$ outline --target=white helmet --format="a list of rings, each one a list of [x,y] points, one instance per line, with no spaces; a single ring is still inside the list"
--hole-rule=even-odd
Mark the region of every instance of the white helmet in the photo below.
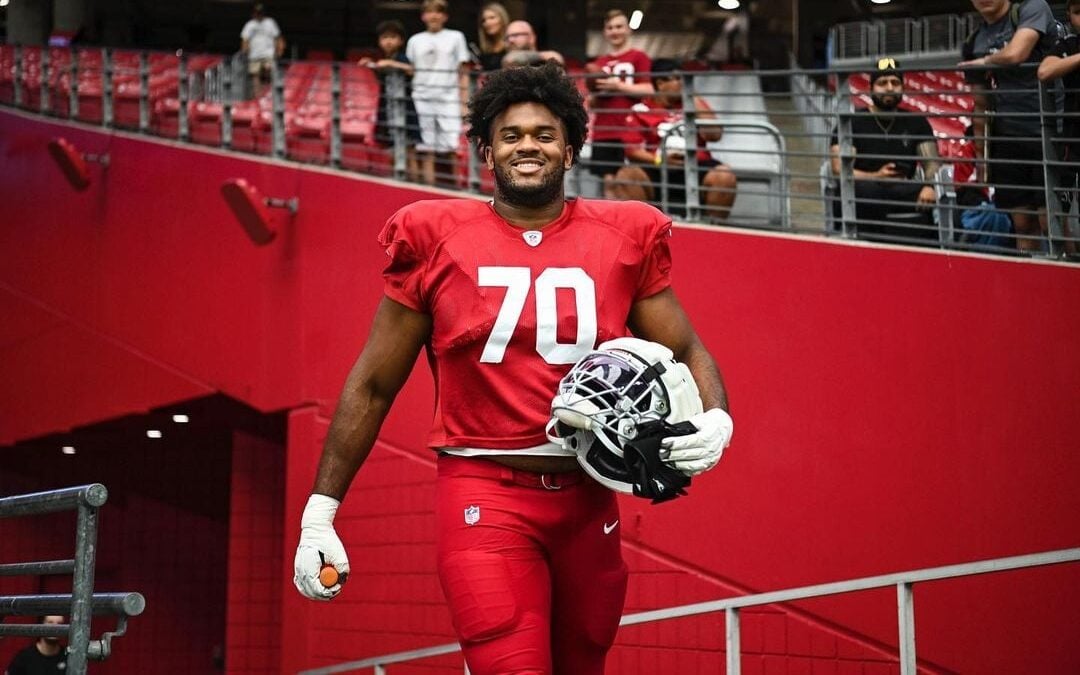
[[[689,484],[689,478],[660,459],[660,438],[696,432],[695,427],[687,421],[703,409],[696,384],[688,368],[675,360],[672,351],[663,345],[636,338],[627,337],[607,341],[580,359],[561,381],[552,403],[552,417],[547,426],[548,437],[574,452],[585,472],[610,489],[662,501],[684,494],[682,488]]]

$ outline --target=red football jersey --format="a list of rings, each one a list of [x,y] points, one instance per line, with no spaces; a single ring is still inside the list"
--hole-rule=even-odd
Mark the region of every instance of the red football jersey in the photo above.
[[[669,218],[650,206],[636,202],[592,201],[578,198],[567,202],[561,217],[538,231],[527,231],[505,222],[488,203],[461,199],[422,201],[403,208],[391,217],[378,238],[391,260],[384,271],[386,296],[433,318],[433,333],[428,348],[437,399],[429,446],[512,450],[535,447],[547,442],[544,429],[558,381],[579,358],[603,341],[627,335],[626,322],[633,302],[660,292],[670,285]]]
[[[605,140],[622,139],[625,116],[633,104],[641,99],[620,94],[610,94],[603,92],[594,93],[593,107],[595,111],[592,136],[594,140]],[[652,62],[648,55],[639,50],[631,49],[619,55],[602,55],[593,62],[606,73],[621,77],[627,82],[650,82],[647,73],[651,72]]]

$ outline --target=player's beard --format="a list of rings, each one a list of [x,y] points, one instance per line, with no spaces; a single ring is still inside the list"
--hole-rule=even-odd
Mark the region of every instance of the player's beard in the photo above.
[[[565,170],[560,163],[549,172],[545,172],[542,176],[542,180],[537,184],[523,185],[516,183],[511,172],[502,166],[496,165],[493,170],[497,193],[502,201],[516,206],[530,208],[537,208],[548,205],[559,198],[562,193]]]

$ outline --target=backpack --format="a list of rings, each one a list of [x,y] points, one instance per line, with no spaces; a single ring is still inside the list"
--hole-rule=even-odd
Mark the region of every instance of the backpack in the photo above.
[[[1069,32],[1064,24],[1054,16],[1053,22],[1048,32],[1042,35],[1040,39],[1033,48],[1033,52],[1039,61],[1049,53],[1050,48],[1054,45],[1057,40],[1065,38]],[[981,26],[970,33],[965,39],[962,46],[962,53],[964,61],[974,59],[974,43],[976,35],[982,27]],[[1008,14],[1014,33],[1019,25],[1019,15],[1021,6],[1025,0],[1013,0]]]

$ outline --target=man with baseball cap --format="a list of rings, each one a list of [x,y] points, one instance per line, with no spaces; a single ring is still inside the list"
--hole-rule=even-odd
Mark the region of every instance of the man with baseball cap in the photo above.
[[[904,94],[903,74],[893,58],[886,57],[879,59],[870,75],[870,107],[856,109],[850,116],[851,140],[855,156],[853,168],[856,200],[856,230],[858,235],[902,241],[937,240],[938,234],[932,223],[931,207],[937,202],[933,181],[940,164],[933,132],[925,117],[899,110]],[[840,175],[841,165],[838,131],[832,136],[831,161],[833,174]],[[916,168],[921,163],[924,178],[916,181]]]

